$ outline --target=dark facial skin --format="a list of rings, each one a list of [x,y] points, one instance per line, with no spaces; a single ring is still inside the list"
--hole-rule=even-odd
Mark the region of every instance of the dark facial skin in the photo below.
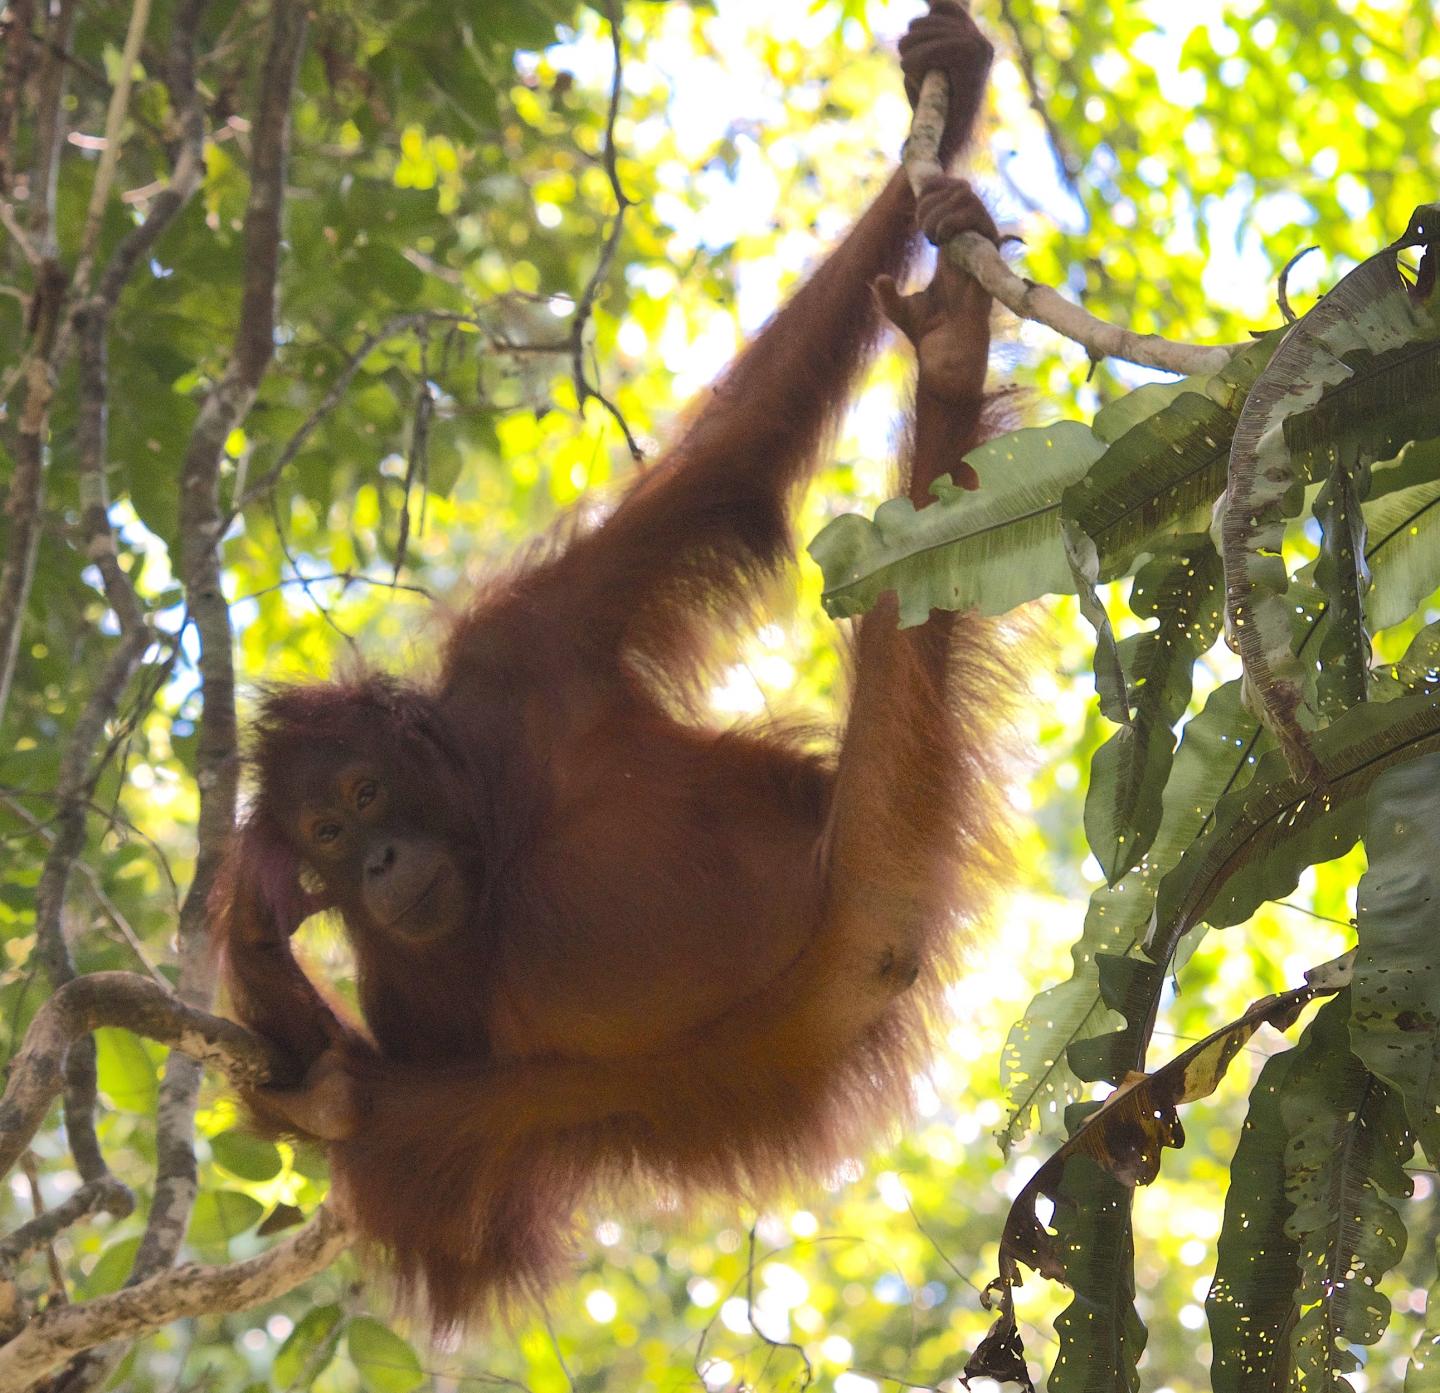
[[[301,772],[299,797],[291,825],[297,848],[353,927],[359,925],[398,941],[418,944],[441,940],[461,927],[465,906],[463,879],[445,840],[424,831],[426,819],[415,795],[397,787],[377,761],[352,760],[326,771],[323,767]]]

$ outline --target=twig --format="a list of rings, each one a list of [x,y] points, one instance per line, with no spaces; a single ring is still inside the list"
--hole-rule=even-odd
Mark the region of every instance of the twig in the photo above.
[[[88,273],[99,237],[101,220],[109,198],[120,156],[121,134],[129,103],[134,75],[149,18],[151,0],[134,0],[121,58],[119,72],[108,104],[104,134],[105,143],[95,174],[81,239],[75,283],[82,288],[88,281]]]
[[[1048,105],[1041,96],[1033,55],[1023,38],[1021,27],[1010,0],[999,0],[1000,14],[1011,35],[1021,74],[1025,83],[1030,106],[1042,123],[1058,169],[1072,196],[1084,206],[1076,183],[1084,164],[1071,151],[1063,133],[1051,114]]]
[[[50,261],[56,256],[55,217],[58,171],[65,140],[65,103],[68,69],[65,57],[70,48],[79,11],[79,0],[61,0],[58,10],[50,17],[38,83],[38,96],[34,163],[32,167],[29,192],[30,236],[41,257]]]
[[[754,1284],[757,1261],[756,1248],[756,1224],[752,1223],[749,1230],[747,1250],[747,1264],[745,1288],[746,1316],[751,1331],[768,1347],[772,1354],[782,1350],[796,1354],[801,1362],[802,1372],[796,1383],[797,1390],[802,1393],[810,1387],[814,1380],[814,1367],[803,1345],[793,1341],[775,1339],[762,1330],[756,1322]]]
[[[32,1209],[36,1219],[43,1220],[46,1214],[46,1208],[38,1166],[33,1150],[27,1150],[20,1163],[30,1192]],[[65,1276],[52,1242],[47,1239],[40,1245],[45,1247],[50,1279],[50,1288],[53,1299],[61,1301],[68,1299]]]
[[[34,1318],[13,1340],[0,1348],[0,1393],[23,1393],[72,1354],[100,1343],[139,1336],[182,1318],[243,1310],[284,1294],[332,1264],[352,1241],[343,1220],[328,1206],[321,1206],[307,1226],[257,1257],[225,1266],[183,1265],[122,1290],[86,1303],[52,1307]]]
[[[29,234],[18,218],[12,205],[0,197],[0,227],[4,228],[16,244],[24,260],[33,272],[38,272],[42,266],[43,258],[31,240]],[[24,297],[27,303],[33,297]]]
[[[75,981],[76,968],[64,935],[62,919],[71,870],[85,843],[87,801],[100,772],[90,767],[91,754],[150,640],[148,629],[142,623],[123,634],[70,733],[62,756],[56,790],[55,838],[48,851],[36,892],[36,953],[55,989]],[[84,1181],[97,1181],[109,1175],[95,1132],[96,1070],[94,1042],[87,1036],[70,1051],[66,1061],[65,1122],[68,1141],[78,1171]]]
[[[359,648],[354,635],[340,624],[329,605],[312,591],[310,578],[305,574],[299,559],[291,549],[287,535],[278,497],[272,493],[268,501],[272,524],[284,567],[293,573],[306,598],[325,622],[358,658]]]
[[[1300,250],[1290,257],[1279,274],[1277,285],[1277,305],[1286,323],[1294,323],[1297,317],[1291,306],[1288,296],[1288,283],[1289,277],[1295,266],[1308,254],[1319,249],[1318,244],[1312,244]]]
[[[942,250],[951,263],[969,274],[994,298],[1019,317],[1041,323],[1084,347],[1093,360],[1114,357],[1159,370],[1180,374],[1212,373],[1223,367],[1244,345],[1206,346],[1181,343],[1153,334],[1143,334],[1103,321],[1059,295],[1053,288],[1016,276],[1005,263],[996,245],[976,232],[965,232],[950,240]],[[916,105],[910,138],[905,145],[904,168],[917,196],[927,183],[944,173],[936,157],[948,104],[948,77],[939,71],[925,75]]]
[[[410,440],[406,460],[406,470],[402,483],[401,512],[391,579],[397,582],[405,565],[411,528],[410,502],[417,480],[421,489],[419,506],[421,514],[420,526],[423,530],[424,509],[429,477],[428,443],[435,401],[430,382],[429,333],[422,329],[419,336],[420,362],[420,383],[411,420]]]
[[[391,578],[371,576],[347,570],[292,576],[235,597],[235,603],[255,600],[263,596],[293,585],[307,586],[313,584],[340,581],[342,590],[356,584],[415,594],[433,602],[436,597],[430,589],[420,584],[397,581]]]
[[[577,301],[570,334],[572,374],[578,405],[582,412],[587,401],[595,400],[610,414],[621,430],[633,462],[643,463],[644,454],[617,405],[600,391],[587,374],[585,366],[585,335],[600,288],[610,272],[622,234],[626,211],[634,204],[624,190],[618,175],[615,129],[623,87],[623,56],[617,0],[605,0],[605,11],[610,32],[613,55],[613,71],[602,151],[602,163],[617,207],[592,274]]]

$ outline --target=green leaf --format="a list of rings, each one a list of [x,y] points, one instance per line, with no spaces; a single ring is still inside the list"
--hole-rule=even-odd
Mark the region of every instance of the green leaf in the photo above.
[[[122,1287],[132,1270],[141,1240],[139,1236],[120,1239],[107,1245],[81,1284],[78,1294],[84,1299],[90,1299],[117,1291]]]
[[[1085,1082],[1108,1081],[1118,1086],[1130,1072],[1142,1067],[1152,1004],[1163,988],[1166,975],[1164,968],[1138,955],[1129,958],[1099,953],[1097,960],[1099,993],[1105,1005],[1123,1017],[1125,1024],[1121,1029],[1075,1042],[1067,1049],[1067,1059],[1076,1076]]]
[[[1166,382],[1147,383],[1108,402],[1096,413],[1091,427],[1097,438],[1107,445],[1113,444],[1134,428],[1149,420],[1172,404],[1185,393],[1205,392],[1210,376],[1189,376]]]
[[[1440,620],[1423,627],[1411,641],[1405,653],[1389,672],[1390,680],[1394,682],[1400,694],[1417,693],[1430,690],[1440,684]]]
[[[379,1322],[371,1318],[361,1317],[351,1321],[347,1330],[347,1340],[350,1356],[366,1388],[374,1393],[410,1393],[421,1386],[428,1377],[412,1347],[401,1337]]]
[[[1071,949],[1072,973],[1066,981],[1035,994],[1021,1019],[1009,1031],[1001,1056],[1001,1079],[1006,1092],[1007,1120],[998,1137],[1005,1152],[1031,1128],[1038,1112],[1045,1121],[1080,1094],[1080,1081],[1068,1065],[1067,1053],[1078,1042],[1115,1028],[1120,1018],[1106,1006],[1100,994],[1098,960],[1103,954],[1121,956],[1134,949],[1151,900],[1144,898],[1136,915],[1137,877],[1128,877],[1118,888],[1102,887],[1091,899],[1081,937]]]
[[[1223,492],[1233,430],[1246,393],[1279,339],[1273,335],[1246,349],[1213,378],[1186,379],[1183,390],[1159,411],[1141,420],[1112,444],[1091,470],[1065,493],[1063,512],[1094,540],[1099,553],[1101,579],[1110,579],[1126,572],[1137,554],[1155,542],[1206,526],[1213,501]]]
[[[1121,665],[1113,630],[1107,611],[1095,588],[1098,575],[1098,558],[1092,540],[1072,523],[1064,522],[1062,526],[1063,543],[1081,613],[1090,624],[1097,638],[1093,666],[1101,713],[1113,723],[1129,726],[1130,716],[1125,677]]]
[[[1440,438],[1409,439],[1395,456],[1375,462],[1371,470],[1371,483],[1368,497],[1373,501],[1389,493],[1440,480]]]
[[[229,1130],[209,1139],[212,1153],[217,1163],[241,1179],[259,1182],[270,1180],[280,1173],[283,1163],[278,1149],[273,1142],[242,1131]]]
[[[1205,1304],[1212,1343],[1211,1386],[1214,1393],[1260,1393],[1264,1390],[1284,1390],[1288,1383],[1292,1325],[1298,1313],[1299,1242],[1284,1230],[1292,1208],[1286,1195],[1284,1161],[1287,1138],[1280,1107],[1301,1054],[1297,1048],[1269,1059],[1250,1095],[1249,1108],[1231,1166],[1215,1273]]]
[[[201,1192],[195,1202],[187,1235],[189,1241],[199,1247],[223,1247],[232,1239],[253,1227],[264,1213],[263,1206],[252,1197],[240,1191],[224,1189],[209,1189]]]
[[[99,1086],[118,1110],[142,1114],[152,1112],[158,1098],[159,1082],[159,1066],[141,1039],[129,1031],[120,1028],[104,1027],[94,1032],[97,1049],[97,1069]]]
[[[311,1309],[295,1326],[275,1356],[272,1368],[273,1383],[282,1391],[297,1387],[308,1389],[315,1378],[327,1368],[332,1360],[342,1332],[342,1311],[340,1306],[332,1304]]]
[[[1372,626],[1378,630],[1407,619],[1440,584],[1440,481],[1432,481],[1390,493],[1363,506],[1369,542],[1367,556],[1374,577],[1367,606]]]
[[[1059,503],[1064,490],[1094,462],[1102,448],[1088,428],[1070,420],[1041,429],[1021,430],[982,445],[965,457],[981,476],[979,491],[963,490],[942,479],[934,487],[937,501],[917,510],[907,498],[892,499],[879,507],[872,522],[854,513],[833,520],[810,542],[809,551],[824,573],[823,601],[828,612],[839,619],[868,611],[887,590],[899,593],[902,625],[923,623],[932,609],[961,610],[974,608],[993,616],[1046,593],[1069,593],[1073,587],[1059,528]]]
[[[1350,1028],[1351,1045],[1359,1059],[1401,1095],[1407,1115],[1432,1165],[1440,1164],[1440,971],[1434,953],[1436,905],[1440,905],[1440,754],[1433,754],[1385,771],[1369,793],[1364,832],[1368,869],[1360,883],[1357,901],[1358,946]]]
[[[358,296],[367,299],[382,295],[398,306],[411,307],[420,297],[424,287],[424,274],[398,251],[382,244],[367,244],[356,249],[339,265],[340,280]]]
[[[1104,955],[1133,956],[1152,918],[1157,885],[1212,822],[1218,799],[1248,784],[1259,756],[1272,747],[1270,739],[1241,705],[1239,681],[1225,684],[1213,693],[1200,713],[1187,723],[1165,793],[1161,825],[1147,858],[1113,886],[1102,886],[1092,895],[1081,937],[1071,949],[1073,968],[1069,980],[1037,993],[1008,1037],[1000,1060],[1009,1116],[998,1138],[1006,1151],[1030,1126],[1037,1111],[1051,1114],[1078,1095],[1080,1080],[1073,1068],[1079,1064],[1096,1077],[1108,1077],[1116,1046],[1112,1038],[1090,1050],[1079,1050],[1080,1043],[1101,1037],[1122,1022],[1103,1002],[1098,967]]]

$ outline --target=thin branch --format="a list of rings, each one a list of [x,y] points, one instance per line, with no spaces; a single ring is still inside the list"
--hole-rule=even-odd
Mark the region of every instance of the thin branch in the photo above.
[[[38,80],[35,158],[30,177],[29,202],[31,239],[42,259],[51,260],[57,255],[55,217],[58,171],[66,135],[65,104],[68,70],[66,56],[70,48],[79,11],[79,0],[60,0],[59,7],[50,18],[45,37],[44,56]]]
[[[605,0],[605,11],[610,32],[613,56],[613,71],[602,151],[602,163],[617,207],[594,269],[577,302],[570,335],[572,374],[578,405],[582,412],[588,400],[595,400],[608,412],[620,428],[633,461],[643,463],[644,454],[617,405],[603,394],[587,374],[585,366],[585,335],[600,288],[609,276],[623,231],[625,213],[634,203],[625,192],[618,175],[615,129],[623,88],[623,56],[617,0]]]
[[[0,1349],[0,1393],[23,1393],[71,1355],[103,1342],[136,1338],[182,1318],[243,1310],[284,1294],[329,1266],[352,1241],[343,1220],[331,1209],[323,1205],[303,1229],[255,1258],[225,1266],[183,1265],[109,1295],[81,1304],[51,1307],[30,1321],[23,1331]]]
[[[65,1230],[100,1213],[107,1213],[117,1218],[127,1217],[134,1210],[134,1198],[129,1188],[110,1175],[80,1186],[61,1203],[21,1225],[0,1241],[0,1284],[8,1280],[28,1257],[46,1247]]]
[[[39,273],[43,259],[10,203],[0,197],[0,227],[4,228],[16,244],[23,258],[32,271]],[[33,297],[22,296],[27,305]]]
[[[802,1372],[795,1382],[798,1393],[803,1393],[814,1383],[814,1370],[812,1362],[803,1345],[794,1341],[777,1339],[765,1332],[757,1322],[754,1286],[757,1262],[756,1233],[757,1225],[753,1222],[749,1229],[745,1283],[746,1316],[750,1329],[768,1348],[772,1354],[779,1351],[786,1351],[795,1354],[801,1362]]]
[[[36,953],[53,987],[60,988],[76,979],[75,967],[63,929],[63,914],[71,870],[86,841],[86,805],[101,770],[90,767],[91,755],[151,639],[143,623],[123,635],[69,735],[62,757],[56,791],[55,837],[47,854],[35,895]],[[88,1035],[71,1050],[65,1062],[65,1121],[68,1143],[83,1181],[103,1180],[109,1172],[100,1149],[94,1122],[97,1082],[94,1044]]]
[[[179,906],[178,886],[165,849],[132,820],[124,816],[117,808],[92,801],[88,811],[99,813],[106,821],[108,831],[119,829],[129,836],[144,842],[150,852],[156,866],[164,878],[169,891],[171,903],[178,914]],[[44,802],[55,802],[54,789],[38,789],[0,783],[0,792],[8,799],[34,799]],[[32,825],[37,829],[52,827],[55,820],[54,815],[45,819],[32,819]],[[178,637],[171,635],[171,642],[179,643]]]
[[[298,558],[290,548],[278,497],[273,493],[268,501],[272,524],[284,567],[294,574],[305,596],[315,610],[357,658],[361,655],[354,635],[341,625],[328,604],[313,592],[309,578],[305,574]]]
[[[35,1217],[43,1219],[46,1209],[38,1166],[33,1150],[28,1150],[22,1158],[21,1166],[30,1192],[32,1209]],[[52,1242],[46,1242],[44,1246],[50,1279],[50,1291],[54,1299],[63,1301],[68,1299],[65,1276]]]
[[[62,0],[51,20],[48,38],[56,51],[47,51],[36,82],[38,97],[34,163],[30,174],[28,235],[20,238],[34,276],[28,324],[30,331],[24,375],[25,396],[19,415],[10,492],[5,505],[10,521],[4,560],[0,565],[0,727],[4,722],[38,556],[48,459],[50,409],[60,354],[59,335],[69,279],[56,259],[55,210],[59,162],[64,142],[67,67],[60,54],[69,49],[78,10],[78,0]]]
[[[370,576],[357,572],[345,570],[292,576],[235,597],[235,603],[255,600],[265,595],[296,585],[305,588],[312,584],[339,582],[343,590],[352,585],[362,585],[414,594],[433,602],[435,598],[434,594],[428,587],[415,583],[397,581],[389,577]]]
[[[464,325],[483,330],[484,326],[474,315],[445,311],[416,311],[393,316],[377,329],[368,334],[348,357],[322,398],[282,448],[274,463],[257,479],[246,487],[240,498],[233,503],[230,518],[259,500],[272,490],[285,470],[296,457],[325,418],[340,405],[361,364],[381,344],[406,332],[417,330],[427,325],[441,323]]]
[[[547,298],[512,293],[497,297],[472,312],[437,310],[412,311],[390,317],[381,327],[366,334],[358,346],[348,354],[340,370],[317,405],[286,442],[273,463],[259,477],[245,486],[230,508],[226,522],[267,495],[325,419],[343,402],[347,391],[364,360],[381,344],[406,332],[422,332],[431,326],[446,325],[469,328],[485,335],[492,352],[512,355],[572,354],[571,339],[525,343],[512,340],[482,319],[479,310],[507,300],[542,301]]]
[[[105,144],[95,174],[81,238],[76,283],[82,286],[88,281],[88,271],[99,237],[102,216],[109,199],[121,152],[121,133],[128,109],[134,74],[149,18],[151,0],[134,0],[121,58],[119,73],[108,103],[104,135]]]
[[[1051,115],[1048,105],[1041,95],[1033,54],[1024,41],[1019,21],[1010,0],[999,0],[999,9],[1003,21],[1010,31],[1020,71],[1025,84],[1030,106],[1042,123],[1058,169],[1071,195],[1084,207],[1077,181],[1084,164],[1071,150],[1062,130]]]
[[[220,472],[226,438],[245,419],[272,358],[292,99],[307,31],[307,7],[303,0],[275,0],[252,128],[249,193],[243,231],[244,257],[240,316],[228,365],[201,407],[183,460],[180,484],[180,570],[188,607],[200,639],[199,665],[203,705],[198,734],[197,781],[201,794],[195,872],[179,916],[179,996],[192,1007],[207,1006],[214,992],[214,966],[206,922],[207,901],[235,818],[238,784],[237,735],[231,624],[222,584],[220,546],[226,523],[219,499]],[[139,1292],[148,1277],[173,1263],[184,1235],[198,1185],[193,1146],[193,1121],[201,1074],[195,1052],[176,1046],[167,1061],[157,1113],[157,1176],[147,1226],[130,1279]],[[206,0],[186,0],[179,24],[189,32],[182,53],[188,79],[193,73],[194,42]]]
[[[8,197],[11,185],[14,146],[19,108],[28,66],[27,62],[35,11],[35,0],[9,0],[2,29],[4,45],[3,78],[0,82],[0,200]]]
[[[64,1060],[72,1044],[100,1026],[123,1027],[218,1069],[236,1086],[258,1086],[281,1073],[285,1063],[269,1043],[236,1024],[190,1006],[138,973],[102,972],[78,976],[44,1003],[35,1015],[11,1064],[7,1086],[0,1098],[0,1177],[6,1175],[29,1145],[63,1083]]]
[[[1180,374],[1212,373],[1223,367],[1244,345],[1206,346],[1181,343],[1153,334],[1143,334],[1103,321],[1059,295],[1053,288],[1016,276],[1005,263],[996,245],[976,232],[965,232],[950,240],[942,250],[951,263],[968,273],[994,298],[1019,317],[1041,323],[1084,347],[1092,360],[1114,357],[1158,370]],[[904,167],[916,195],[932,179],[944,174],[936,156],[948,106],[948,78],[942,72],[930,72],[922,84],[904,157]]]
[[[45,860],[36,896],[37,952],[55,988],[75,978],[75,966],[61,926],[72,871],[85,847],[89,799],[113,751],[107,748],[91,768],[96,750],[136,670],[154,639],[130,576],[120,566],[106,479],[108,456],[108,334],[117,302],[134,268],[199,186],[203,129],[193,82],[178,91],[183,136],[171,181],[144,221],[121,241],[104,272],[98,293],[79,303],[71,320],[79,346],[77,450],[83,550],[100,572],[105,593],[121,630],[119,642],[69,734],[56,783],[56,831]],[[97,1087],[94,1041],[88,1034],[76,1041],[66,1060],[65,1121],[70,1148],[83,1181],[98,1184],[111,1179],[94,1127]],[[127,74],[137,60],[149,0],[138,0],[127,42]],[[193,30],[179,24],[174,45],[182,67],[193,70]],[[118,131],[128,96],[128,82],[122,77],[111,105],[111,125]],[[96,230],[110,182],[101,171],[91,206]]]
[[[110,920],[129,947],[142,968],[157,984],[168,989],[168,982],[151,961],[142,942],[126,916],[105,890],[100,877],[95,868],[82,859],[77,862],[75,868],[86,882],[93,898],[106,918]],[[53,844],[56,835],[52,828],[38,819],[9,792],[0,791],[0,802],[17,818],[48,845]]]
[[[38,554],[44,498],[45,471],[48,460],[48,422],[53,389],[50,356],[63,288],[42,277],[32,302],[32,316],[40,318],[25,364],[25,398],[19,418],[10,488],[4,509],[9,518],[6,552],[0,567],[0,726],[6,713]]]
[[[1198,345],[1172,340],[1154,333],[1142,333],[1100,319],[1062,296],[1051,287],[1014,275],[994,244],[977,233],[965,232],[948,242],[943,251],[950,262],[968,273],[994,298],[1020,318],[1038,322],[1082,346],[1094,362],[1110,356],[1152,369],[1182,375],[1215,373],[1225,366],[1246,344]]]

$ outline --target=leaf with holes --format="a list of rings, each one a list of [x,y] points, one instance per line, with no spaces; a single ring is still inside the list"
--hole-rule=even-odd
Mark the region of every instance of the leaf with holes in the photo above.
[[[1127,397],[1098,414],[1094,433],[1111,444],[1091,469],[1065,492],[1062,513],[1093,539],[1100,557],[1100,579],[1109,580],[1126,573],[1139,553],[1208,524],[1211,506],[1224,490],[1231,438],[1247,393],[1282,336],[1277,332],[1248,347],[1216,375],[1158,388],[1143,388],[1135,394],[1163,391],[1164,407],[1136,421],[1118,439],[1110,432],[1134,413],[1120,414]]]
[[[1132,707],[1130,718],[1094,755],[1084,812],[1087,840],[1112,885],[1149,850],[1159,829],[1175,746],[1174,726],[1184,714],[1191,697],[1194,662],[1214,644],[1221,628],[1221,568],[1218,555],[1205,534],[1193,534],[1164,545],[1137,573],[1130,595],[1131,608],[1139,618],[1157,620],[1156,627],[1120,641],[1117,653]]]
[[[1293,1208],[1285,1232],[1299,1244],[1297,1298],[1301,1313],[1295,1327],[1293,1361],[1302,1387],[1339,1391],[1352,1386],[1344,1376],[1360,1367],[1353,1346],[1375,1344],[1389,1323],[1390,1303],[1379,1289],[1380,1280],[1403,1257],[1407,1231],[1390,1198],[1410,1196],[1412,1186],[1404,1167],[1415,1147],[1398,1094],[1368,1070],[1350,1049],[1348,991],[1323,1007],[1305,1034],[1279,1110],[1288,1136],[1285,1155],[1286,1197]]]
[[[1350,1028],[1351,1044],[1361,1062],[1400,1093],[1408,1116],[1432,1165],[1440,1164],[1440,965],[1434,955],[1435,911],[1440,901],[1440,754],[1433,754],[1389,770],[1376,781],[1368,799],[1364,836],[1369,868],[1359,885],[1357,905],[1358,952]]]
[[[1286,1139],[1279,1109],[1301,1051],[1293,1049],[1269,1059],[1251,1093],[1247,1117],[1232,1161],[1214,1275],[1205,1303],[1212,1344],[1211,1393],[1244,1393],[1288,1387],[1292,1325],[1298,1316],[1299,1242],[1285,1231],[1292,1207],[1285,1191],[1284,1162]]]

